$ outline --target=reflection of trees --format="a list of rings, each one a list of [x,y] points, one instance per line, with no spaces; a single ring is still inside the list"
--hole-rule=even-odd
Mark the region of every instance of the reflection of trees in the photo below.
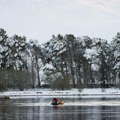
[[[7,114],[10,108],[11,108],[9,102],[9,100],[8,100],[2,99],[4,100],[0,100],[0,120],[9,120],[7,119],[8,115]]]
[[[120,106],[92,106],[92,103],[91,106],[56,106],[49,106],[47,105],[51,98],[35,98],[33,99],[21,99],[7,100],[3,100],[5,101],[0,100],[0,120],[119,120],[120,114],[119,116],[120,110]],[[93,101],[91,100],[96,101],[95,99],[76,99],[70,98],[72,99],[66,98],[65,102],[74,102],[72,103],[79,102],[83,102]],[[12,103],[24,103],[28,104],[32,103],[32,106],[17,106],[14,104]],[[113,99],[98,99],[99,102],[99,100],[102,101],[111,100]],[[42,103],[46,103],[47,106],[43,106],[41,105]],[[39,105],[38,106],[34,106],[37,105],[33,103],[39,103]],[[115,100],[118,101],[119,101],[119,99]]]

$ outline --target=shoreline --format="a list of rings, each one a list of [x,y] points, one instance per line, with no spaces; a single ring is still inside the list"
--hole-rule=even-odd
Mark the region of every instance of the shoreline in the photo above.
[[[44,90],[46,89],[33,90],[17,91],[10,91],[0,92],[0,98],[7,97],[11,97],[9,98],[16,97],[23,97],[21,98],[26,97],[43,97],[41,96],[46,97],[44,96],[48,97],[52,97],[56,96],[59,97],[57,96],[62,97],[97,97],[95,98],[100,97],[105,97],[103,98],[108,97],[120,97],[120,89],[111,88],[107,89],[105,89],[105,91],[100,90],[102,89],[97,88],[95,89],[84,89],[80,92],[78,89],[66,90],[61,91],[59,90],[55,90],[55,91],[48,89]]]

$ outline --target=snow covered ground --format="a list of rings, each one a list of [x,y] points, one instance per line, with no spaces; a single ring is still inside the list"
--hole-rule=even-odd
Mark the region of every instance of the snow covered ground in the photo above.
[[[81,91],[80,91],[77,89],[66,90],[62,91],[58,91],[56,90],[54,91],[50,89],[39,89],[33,90],[17,91],[10,91],[0,92],[0,97],[7,96],[11,97],[9,98],[16,97],[29,97],[44,96],[48,96],[52,97],[55,96],[68,97],[66,96],[71,97],[69,96],[74,97],[72,96],[79,97],[120,97],[120,89],[111,88],[107,89],[106,88],[103,92],[102,89],[98,88],[100,89],[84,89]]]

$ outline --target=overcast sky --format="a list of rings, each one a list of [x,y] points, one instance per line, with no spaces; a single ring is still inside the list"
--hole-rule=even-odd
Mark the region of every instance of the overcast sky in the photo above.
[[[64,35],[67,34],[73,34],[77,37],[78,36],[80,37],[86,35],[90,36],[91,38],[95,37],[99,37],[110,40],[115,36],[117,32],[120,32],[120,0],[0,0],[0,28],[4,28],[7,32],[9,36],[16,34],[23,36],[24,35],[29,39],[36,39],[40,41],[40,43],[43,43],[49,40],[54,33],[56,35],[60,33]]]

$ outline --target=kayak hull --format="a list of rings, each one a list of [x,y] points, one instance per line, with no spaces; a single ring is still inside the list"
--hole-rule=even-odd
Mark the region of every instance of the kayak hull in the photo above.
[[[62,102],[55,103],[51,103],[51,105],[63,105],[64,104],[63,100]]]

